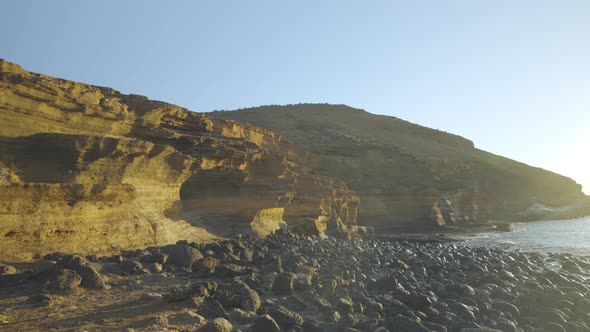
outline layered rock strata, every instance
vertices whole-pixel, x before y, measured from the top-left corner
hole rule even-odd
[[[479,150],[466,138],[412,124],[396,118],[376,115],[342,105],[310,104],[265,107],[203,114],[138,95],[125,95],[113,89],[88,85],[29,72],[14,64],[0,59],[0,260],[28,260],[52,251],[99,253],[186,240],[204,243],[239,233],[263,237],[283,227],[291,226],[307,233],[351,234],[369,225],[381,233],[412,229],[422,231],[444,225],[462,225],[496,219],[534,220],[559,217],[574,217],[590,213],[590,201],[581,191],[581,186],[568,178]]]
[[[122,94],[113,89],[93,86],[29,72],[7,61],[0,61],[0,249],[3,260],[27,260],[54,251],[102,253],[151,245],[173,243],[180,239],[205,242],[240,233],[265,236],[287,224],[302,225],[316,232],[324,232],[329,221],[340,222],[352,228],[355,224],[359,199],[342,181],[324,176],[317,176],[278,152],[286,143],[272,131],[224,120],[213,119],[171,104],[150,100],[143,96]]]
[[[581,191],[581,186],[571,179],[542,169],[533,167],[477,149],[472,141],[459,136],[413,124],[393,117],[371,114],[365,111],[342,105],[316,104],[299,104],[283,106],[268,106],[212,113],[211,117],[247,123],[276,132],[297,147],[288,151],[293,160],[312,169],[319,174],[332,176],[342,180],[362,198],[358,217],[362,224],[373,226],[383,232],[397,232],[400,228],[422,230],[438,225],[459,225],[496,219],[536,220],[555,217],[555,213],[522,213],[539,204],[549,207],[548,211],[570,206],[567,217],[586,215],[590,210],[587,198]]]

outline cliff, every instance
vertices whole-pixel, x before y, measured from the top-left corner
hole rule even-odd
[[[92,254],[114,252],[119,250],[172,243],[182,239],[204,243],[240,233],[264,236],[287,224],[302,227],[312,232],[324,232],[331,222],[350,230],[355,227],[359,198],[341,180],[319,175],[278,153],[285,145],[280,136],[268,130],[208,117],[171,104],[150,100],[140,95],[124,95],[113,89],[93,86],[29,72],[14,64],[0,59],[0,260],[29,260],[56,250]]]
[[[557,174],[495,155],[475,148],[473,142],[459,136],[413,124],[394,117],[371,114],[365,111],[342,105],[316,104],[300,104],[284,106],[269,106],[212,113],[212,117],[247,123],[271,130],[284,137],[304,152],[289,152],[293,160],[312,169],[318,174],[330,175],[342,180],[361,197],[359,223],[376,227],[376,231],[394,231],[399,228],[423,229],[437,225],[460,224],[483,222],[491,219],[510,220],[534,220],[555,217],[555,213],[526,213],[537,204],[554,208],[567,207],[568,217],[584,215],[589,212],[587,203],[581,204],[586,198],[575,181]]]
[[[181,240],[207,242],[238,234],[250,234],[262,238],[282,227],[290,226],[308,233],[331,233],[350,236],[370,225],[381,233],[410,229],[425,230],[443,225],[476,223],[494,219],[532,220],[562,216],[573,217],[590,212],[588,198],[581,193],[581,187],[571,179],[476,149],[472,142],[459,136],[419,126],[396,118],[372,114],[342,105],[311,104],[263,107],[226,112],[195,113],[181,107],[135,95],[126,95],[110,88],[99,87],[29,72],[14,64],[0,59],[0,260],[30,260],[49,252],[60,251],[101,254],[127,249],[172,243]]]

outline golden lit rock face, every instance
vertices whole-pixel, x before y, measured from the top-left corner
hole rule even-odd
[[[309,170],[290,160],[287,151],[297,150],[271,131],[226,120],[213,119],[177,106],[147,99],[137,95],[124,95],[112,89],[92,86],[29,72],[12,63],[0,60],[0,260],[29,260],[52,251],[65,251],[85,253],[105,253],[151,245],[172,243],[182,239],[201,242],[241,233],[265,236],[286,224],[304,224],[316,230],[326,228],[326,220],[339,220],[351,226],[356,224],[356,211],[359,199],[341,180],[311,175]]]

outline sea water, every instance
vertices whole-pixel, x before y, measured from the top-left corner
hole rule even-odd
[[[519,249],[523,251],[535,251],[569,253],[590,255],[590,217],[576,219],[564,220],[541,221],[521,223],[514,224],[514,231],[510,232],[493,232],[480,234],[466,240],[466,245],[479,246],[488,246],[493,245],[505,248],[514,249]]]

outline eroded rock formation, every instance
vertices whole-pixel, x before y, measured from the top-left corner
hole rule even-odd
[[[0,260],[29,260],[52,251],[102,253],[184,240],[206,242],[237,234],[248,234],[263,237],[287,225],[308,233],[352,234],[369,225],[381,233],[410,229],[423,230],[442,225],[481,222],[490,219],[535,219],[562,216],[573,217],[590,213],[590,203],[574,180],[476,149],[473,142],[459,136],[419,126],[396,118],[376,115],[342,105],[312,104],[261,107],[230,112],[194,113],[183,108],[137,95],[126,95],[110,88],[97,87],[29,72],[14,64],[0,60]],[[357,214],[362,225],[357,226]]]
[[[27,260],[52,251],[102,253],[157,244],[173,243],[180,239],[204,242],[239,233],[251,233],[262,237],[287,224],[302,225],[322,233],[329,221],[340,222],[351,227],[355,225],[359,198],[340,180],[311,174],[310,169],[300,166],[278,152],[285,145],[280,136],[270,131],[225,120],[213,119],[171,104],[150,100],[142,96],[122,94],[112,89],[93,86],[28,72],[17,65],[0,60],[0,253],[3,260]]]

